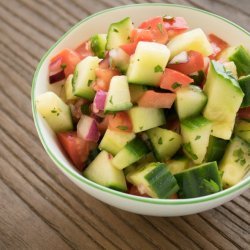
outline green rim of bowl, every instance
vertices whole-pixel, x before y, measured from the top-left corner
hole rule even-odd
[[[38,132],[39,137],[46,151],[51,158],[58,167],[64,172],[70,175],[72,178],[97,189],[105,192],[111,194],[134,201],[137,201],[150,204],[173,205],[186,205],[190,204],[207,202],[215,199],[224,197],[235,192],[243,189],[250,185],[250,177],[247,178],[240,183],[230,188],[214,194],[202,197],[186,199],[179,199],[175,200],[167,199],[155,199],[136,196],[131,195],[124,193],[102,186],[87,179],[78,173],[74,170],[62,164],[53,153],[50,149],[45,140],[42,134],[38,120],[37,113],[35,110],[35,100],[34,96],[37,80],[38,75],[41,67],[44,61],[52,50],[70,33],[80,25],[85,22],[94,17],[100,15],[104,13],[111,12],[118,9],[129,8],[137,6],[160,6],[165,7],[165,6],[182,8],[186,9],[190,9],[198,12],[202,12],[208,15],[213,16],[235,27],[250,36],[249,32],[244,29],[236,24],[222,17],[212,13],[196,8],[188,6],[174,4],[152,3],[145,3],[141,4],[136,4],[120,6],[113,8],[104,10],[91,15],[84,19],[80,21],[71,28],[46,52],[39,63],[34,75],[32,83],[31,97],[32,101],[32,111],[36,128]]]

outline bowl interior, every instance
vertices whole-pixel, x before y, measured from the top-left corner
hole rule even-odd
[[[51,88],[48,82],[48,67],[50,59],[64,48],[74,48],[94,34],[99,33],[106,33],[110,24],[128,16],[130,16],[136,25],[148,18],[155,16],[169,15],[174,16],[183,16],[187,21],[191,28],[201,28],[207,33],[214,33],[232,45],[242,44],[250,50],[250,38],[249,33],[235,24],[223,18],[207,12],[190,7],[184,6],[161,4],[142,4],[138,5],[133,5],[123,6],[103,11],[86,18],[75,25],[54,44],[44,56],[39,64],[33,80],[32,91],[32,107],[35,124],[40,138],[46,150],[52,159],[61,170],[72,179],[78,179],[85,190],[89,186],[96,188],[98,191],[111,193],[121,197],[127,198],[138,201],[163,204],[187,204],[201,202],[225,196],[237,190],[246,188],[250,181],[249,177],[230,189],[225,190],[219,193],[208,196],[193,199],[177,200],[167,200],[151,199],[140,197],[135,197],[125,194],[103,187],[84,178],[77,172],[64,154],[56,139],[55,135],[36,111],[34,101],[37,96]],[[56,86],[55,91],[59,91]]]

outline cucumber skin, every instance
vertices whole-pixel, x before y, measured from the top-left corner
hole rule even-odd
[[[127,143],[125,147],[127,150],[136,155],[139,157],[140,157],[148,153],[149,153],[149,149],[148,148],[143,141],[137,138],[134,138],[134,139]]]
[[[155,163],[158,164],[152,171],[148,173],[145,177],[149,184],[151,189],[157,194],[158,198],[167,198],[178,191],[179,188],[175,178],[171,173],[166,167],[167,166],[163,163]],[[165,191],[168,190],[167,192]]]
[[[243,99],[243,101],[241,105],[241,107],[249,107],[250,105],[250,74],[246,76],[241,78],[240,80],[239,78],[239,84],[241,88],[245,95]]]
[[[105,57],[106,45],[107,41],[106,36],[106,34],[97,34],[91,37],[91,48],[95,55],[99,57],[99,58],[103,58]]]
[[[250,74],[250,55],[248,51],[241,45],[237,47],[236,47],[233,53],[229,56],[229,60],[234,62],[237,68],[238,77],[239,76],[241,76]]]
[[[216,162],[209,162],[211,163],[206,163],[189,169],[174,175],[180,188],[178,194],[180,198],[193,198],[208,195],[214,193],[209,190],[206,189],[203,184],[204,179],[205,179],[209,181],[211,180],[215,182],[218,186],[219,190],[217,191],[222,191],[222,184],[220,174],[218,170],[218,167]]]

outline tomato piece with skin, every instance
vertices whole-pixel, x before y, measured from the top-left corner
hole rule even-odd
[[[120,46],[121,49],[129,55],[130,55],[130,56],[134,54],[138,43],[136,42],[132,42],[134,43],[125,44]]]
[[[112,79],[112,77],[120,74],[118,70],[109,68],[100,68],[100,67],[95,70],[95,71],[97,79],[94,83],[93,86],[94,90],[97,91],[99,90],[108,91],[111,79]]]
[[[240,108],[237,114],[237,117],[241,119],[244,119],[250,121],[250,107],[245,107],[247,108]]]
[[[147,90],[149,91],[145,91],[145,92],[139,100],[138,102],[138,106],[144,107],[159,108],[171,108],[176,98],[176,94],[172,93],[159,93],[152,90]]]
[[[91,45],[90,41],[85,41],[87,42],[84,42],[75,49],[75,52],[78,53],[79,57],[80,55],[81,60],[87,57],[88,56],[93,56],[93,53],[91,49]]]
[[[188,61],[184,63],[169,64],[167,67],[180,72],[187,75],[197,72],[201,70],[204,70],[205,65],[204,64],[204,58],[202,54],[196,51],[195,51],[192,50],[187,52],[188,56]]]
[[[163,18],[164,24],[164,26],[167,31],[169,38],[170,39],[184,32],[189,29],[189,28],[186,21],[183,17],[175,17],[171,18]]]
[[[108,128],[115,131],[126,132],[132,132],[132,124],[129,116],[127,112],[123,111],[121,112],[116,112],[118,113],[108,115]]]
[[[136,186],[133,185],[132,184],[130,188],[129,186],[128,193],[129,194],[137,196],[146,197],[151,197],[146,194],[141,194]]]
[[[158,16],[158,17],[153,18],[145,21],[139,25],[139,29],[142,29],[149,30],[152,32],[153,40],[154,41],[159,43],[166,44],[168,40],[168,34],[164,24],[163,17]]]
[[[60,61],[60,64],[57,66],[64,70],[65,77],[67,78],[67,76],[73,73],[76,66],[80,61],[80,56],[74,50],[68,49],[63,49],[62,51],[53,58],[52,59],[50,65],[55,65],[55,61],[56,62]],[[52,69],[50,66],[50,71],[55,71],[55,68]]]
[[[208,57],[211,59],[216,59],[222,51],[229,47],[229,44],[217,36],[213,34],[209,34],[208,37],[213,49],[213,54]]]
[[[79,171],[83,171],[85,161],[89,158],[88,157],[90,150],[94,147],[93,143],[88,142],[78,137],[77,138],[77,134],[74,130],[70,132],[62,132],[57,134],[57,137],[62,146],[75,166]]]
[[[193,79],[182,73],[168,68],[166,68],[162,77],[160,81],[160,88],[169,90],[173,92],[175,92],[181,87],[187,86],[193,82]]]

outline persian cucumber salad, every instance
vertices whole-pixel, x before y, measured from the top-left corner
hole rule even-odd
[[[144,21],[136,28],[129,16],[107,27],[107,34],[95,34],[74,49],[66,48],[50,60],[48,80],[51,86],[60,85],[62,89],[59,95],[52,91],[45,92],[36,98],[36,109],[55,133],[61,146],[77,170],[89,180],[104,186],[134,195],[163,199],[174,198],[192,198],[212,194],[237,184],[249,174],[250,166],[250,53],[243,45],[231,46],[221,38],[213,34],[205,34],[201,28],[190,29],[184,17],[174,17],[166,15],[154,17]]]

